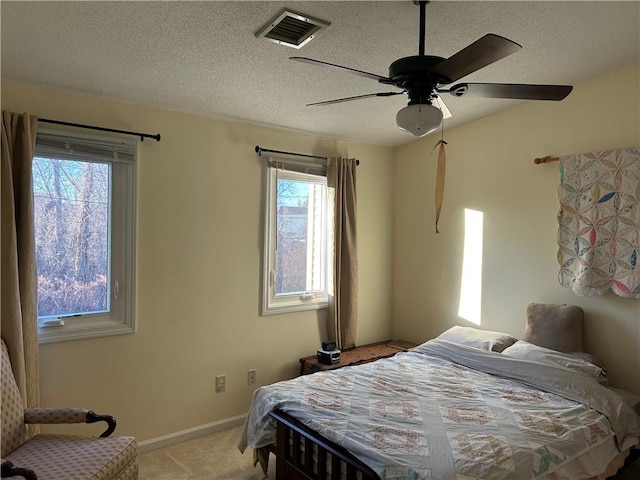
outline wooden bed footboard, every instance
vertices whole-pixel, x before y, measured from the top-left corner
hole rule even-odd
[[[355,457],[344,448],[324,438],[289,415],[278,410],[269,413],[277,423],[276,463],[276,480],[379,480],[379,476],[369,467]]]

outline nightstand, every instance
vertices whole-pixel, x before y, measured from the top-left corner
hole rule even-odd
[[[350,349],[341,351],[340,359],[340,363],[330,365],[319,363],[316,355],[300,358],[301,370],[301,375],[340,368],[347,366],[357,365],[371,362],[383,358],[390,357],[400,352],[405,351],[418,345],[414,343],[402,340],[386,340],[384,341],[360,346]]]

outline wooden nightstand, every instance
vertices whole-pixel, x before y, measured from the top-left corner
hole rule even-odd
[[[347,366],[363,364],[383,358],[390,357],[400,352],[405,351],[418,345],[417,344],[402,340],[387,340],[360,346],[347,350],[341,351],[340,359],[340,363],[330,365],[319,363],[316,355],[300,358],[301,370],[301,376],[319,371],[331,370]]]

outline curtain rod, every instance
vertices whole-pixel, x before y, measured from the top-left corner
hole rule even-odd
[[[291,152],[275,150],[263,148],[257,145],[255,147],[255,152],[260,156],[262,152],[266,152],[284,154],[312,158],[318,159],[327,160],[327,157],[323,156],[318,156]],[[356,159],[356,165],[359,165],[360,161]]]
[[[551,162],[559,161],[559,157],[544,156],[546,157],[536,158],[534,160],[534,164],[541,164]]]
[[[49,119],[39,118],[38,121],[41,122],[62,125],[81,128],[85,129],[89,129],[123,134],[135,136],[139,136],[142,142],[145,138],[150,138],[154,139],[159,142],[161,140],[161,136],[159,133],[154,135],[150,134],[128,131],[107,128],[75,123]]]

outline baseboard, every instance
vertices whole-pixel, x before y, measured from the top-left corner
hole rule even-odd
[[[228,429],[243,423],[246,417],[246,414],[239,415],[214,422],[183,430],[151,439],[138,442],[138,453],[144,453],[203,436],[219,431]]]

